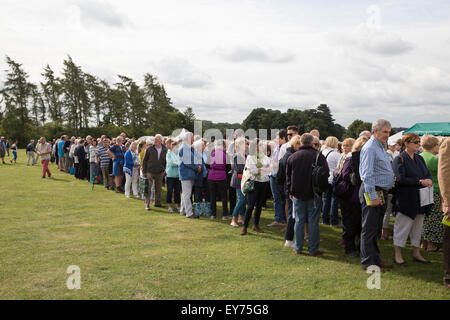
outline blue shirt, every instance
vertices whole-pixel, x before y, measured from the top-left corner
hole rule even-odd
[[[371,200],[373,200],[377,198],[375,187],[379,187],[386,190],[391,189],[394,185],[394,175],[389,156],[386,151],[383,145],[379,140],[372,136],[369,140],[363,147],[361,151],[359,172],[366,192],[368,193]]]
[[[65,141],[61,140],[60,140],[57,145],[58,151],[58,156],[60,157],[64,157],[64,152],[63,148]]]

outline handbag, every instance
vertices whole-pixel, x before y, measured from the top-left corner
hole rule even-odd
[[[255,181],[250,179],[248,180],[247,180],[242,189],[242,193],[245,194],[246,194],[250,192],[254,191],[254,185]]]
[[[249,170],[245,167],[242,175],[241,184],[241,191],[244,195],[249,192],[252,192],[254,189],[254,180],[250,179],[252,178],[252,176]]]
[[[351,195],[351,191],[350,186],[342,177],[343,176],[340,172],[333,182],[332,188],[332,192],[336,197],[343,198],[347,198]]]

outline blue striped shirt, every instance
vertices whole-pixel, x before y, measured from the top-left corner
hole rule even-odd
[[[369,194],[371,201],[377,198],[375,187],[379,187],[386,190],[391,189],[394,185],[394,175],[389,156],[386,151],[383,145],[379,140],[372,136],[369,140],[363,147],[361,151],[359,172],[366,192]]]
[[[110,163],[110,157],[107,153],[107,149],[103,146],[102,146],[97,149],[97,155],[100,163],[100,167],[102,168],[104,167],[108,167]]]

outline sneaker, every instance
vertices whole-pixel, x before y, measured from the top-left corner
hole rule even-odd
[[[151,209],[149,208],[151,207],[147,206],[146,205],[145,210],[149,211]]]
[[[226,221],[224,220],[229,220],[233,218],[229,215],[225,216],[224,217],[223,215],[222,220]]]
[[[294,241],[286,240],[284,245],[285,247],[294,248]]]
[[[216,216],[211,216],[210,218],[211,220],[215,220],[216,218]]]
[[[176,210],[181,213],[181,207],[177,207]]]
[[[168,210],[169,213],[173,213],[174,211],[172,207],[169,207]]]

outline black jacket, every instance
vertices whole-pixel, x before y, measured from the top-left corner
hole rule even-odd
[[[143,173],[151,173],[158,174],[164,172],[166,167],[166,155],[168,150],[166,146],[162,144],[161,147],[162,149],[158,160],[158,153],[154,145],[147,148],[143,160]]]
[[[312,175],[313,165],[315,162],[318,151],[311,147],[300,147],[300,149],[289,157],[287,161],[286,172],[286,186],[289,191],[289,194],[304,201],[314,199],[314,195],[312,185]],[[327,170],[329,170],[327,161],[321,152],[318,158],[318,165],[323,167]]]
[[[395,204],[393,210],[401,213],[415,220],[416,214],[428,214],[431,208],[431,205],[423,207],[420,206],[419,188],[420,189],[424,187],[418,181],[422,179],[432,179],[424,160],[420,155],[415,154],[413,159],[404,151],[393,160],[393,170],[395,175],[398,180],[395,194],[396,198]]]
[[[283,157],[279,162],[279,165],[277,174],[276,179],[278,184],[283,186],[286,190],[286,166],[288,158],[296,151],[293,148],[289,147],[286,150],[286,152]]]

